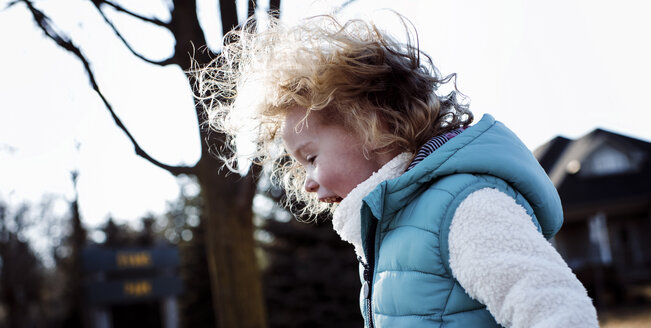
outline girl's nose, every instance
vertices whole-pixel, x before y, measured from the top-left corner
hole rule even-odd
[[[315,192],[317,191],[319,186],[318,183],[309,177],[307,177],[305,181],[304,187],[307,192]]]

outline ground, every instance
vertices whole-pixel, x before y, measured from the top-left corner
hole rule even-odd
[[[651,305],[647,304],[643,306],[642,305],[605,311],[599,313],[600,328],[651,328]]]

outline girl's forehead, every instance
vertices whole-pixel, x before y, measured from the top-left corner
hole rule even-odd
[[[318,135],[319,125],[310,114],[306,118],[306,110],[298,109],[287,113],[284,120],[282,130],[282,137],[286,150],[295,158],[300,157],[300,153],[303,148],[318,141]]]
[[[291,132],[297,133],[305,128],[318,123],[318,120],[315,119],[315,113],[304,108],[300,107],[294,107],[287,110],[284,117],[282,127],[282,132],[283,134]]]

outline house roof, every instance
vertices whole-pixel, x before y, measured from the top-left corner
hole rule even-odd
[[[561,136],[557,136],[545,144],[539,147],[534,151],[534,155],[538,160],[541,165],[548,174],[554,166],[565,149],[565,148],[573,141],[569,139]]]
[[[634,204],[648,206],[651,202],[651,143],[601,129],[597,129],[582,137],[574,140],[558,136],[535,150],[534,154],[547,173],[559,192],[567,218],[572,211],[587,211],[593,213],[608,207],[627,206]],[[621,156],[629,161],[626,169],[602,172],[590,169],[597,153],[604,151],[604,149]]]

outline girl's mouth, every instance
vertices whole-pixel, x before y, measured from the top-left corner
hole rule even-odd
[[[330,197],[325,197],[320,199],[321,202],[332,203],[338,203],[342,201],[342,198],[338,196],[328,196]]]

